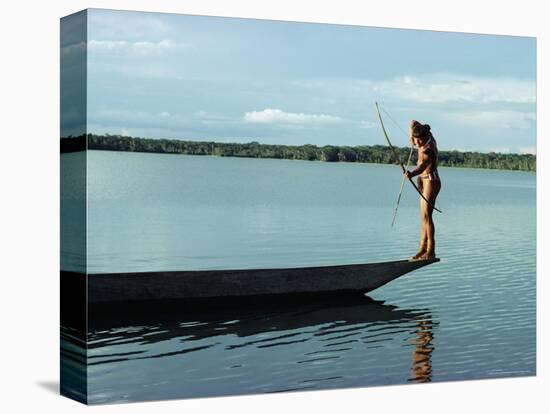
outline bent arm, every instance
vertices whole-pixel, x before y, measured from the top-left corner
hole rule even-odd
[[[411,171],[410,176],[413,177],[422,174],[426,169],[432,162],[434,159],[435,155],[433,150],[426,150],[428,151],[424,152],[423,157],[421,161],[413,171]]]

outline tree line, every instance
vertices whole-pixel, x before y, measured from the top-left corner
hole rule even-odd
[[[194,141],[170,139],[161,139],[139,138],[117,135],[105,135],[87,134],[87,149],[102,150],[159,153],[198,155],[206,155],[226,157],[268,158],[279,159],[319,161],[332,162],[349,162],[391,164],[396,162],[387,146],[378,145],[368,146],[341,146],[327,145],[321,147],[309,144],[296,146],[292,145],[281,145],[261,144],[257,142],[241,143],[226,143],[210,141]],[[536,171],[536,156],[531,154],[490,153],[451,151],[439,151],[439,165],[444,166],[531,171]],[[61,152],[79,151],[86,148],[86,140],[84,136],[78,137],[67,137],[61,139]],[[396,148],[402,161],[406,162],[410,148]],[[416,150],[413,155],[412,163],[416,163]]]

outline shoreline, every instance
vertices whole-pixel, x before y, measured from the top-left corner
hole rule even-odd
[[[61,153],[93,150],[119,152],[133,152],[178,155],[210,156],[224,158],[238,158],[267,159],[332,163],[387,165],[397,165],[391,156],[387,146],[379,145],[341,146],[327,145],[321,147],[309,144],[301,145],[283,145],[261,144],[257,142],[241,143],[228,143],[209,141],[196,141],[141,138],[113,135],[101,135],[90,134],[74,137],[61,137],[60,147]],[[439,150],[439,168],[465,168],[490,170],[536,172],[536,154],[513,154],[449,151]],[[396,147],[401,159],[407,159],[410,148]],[[416,164],[416,154],[414,154],[410,165]]]

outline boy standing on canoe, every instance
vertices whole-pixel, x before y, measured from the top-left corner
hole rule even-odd
[[[411,258],[424,260],[436,258],[435,251],[435,228],[432,216],[437,196],[441,188],[441,183],[437,169],[437,163],[438,153],[437,144],[431,132],[431,127],[427,124],[422,124],[413,119],[410,124],[411,144],[417,148],[418,154],[418,159],[416,168],[412,171],[407,171],[404,173],[408,179],[418,175],[417,185],[422,194],[430,203],[420,197],[421,228],[420,245],[419,251]]]

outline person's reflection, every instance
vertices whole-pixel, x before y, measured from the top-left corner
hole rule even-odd
[[[432,368],[431,363],[431,354],[434,348],[431,343],[433,339],[432,322],[429,316],[424,315],[416,319],[416,337],[411,341],[415,348],[412,354],[411,381],[422,383],[431,381]]]

